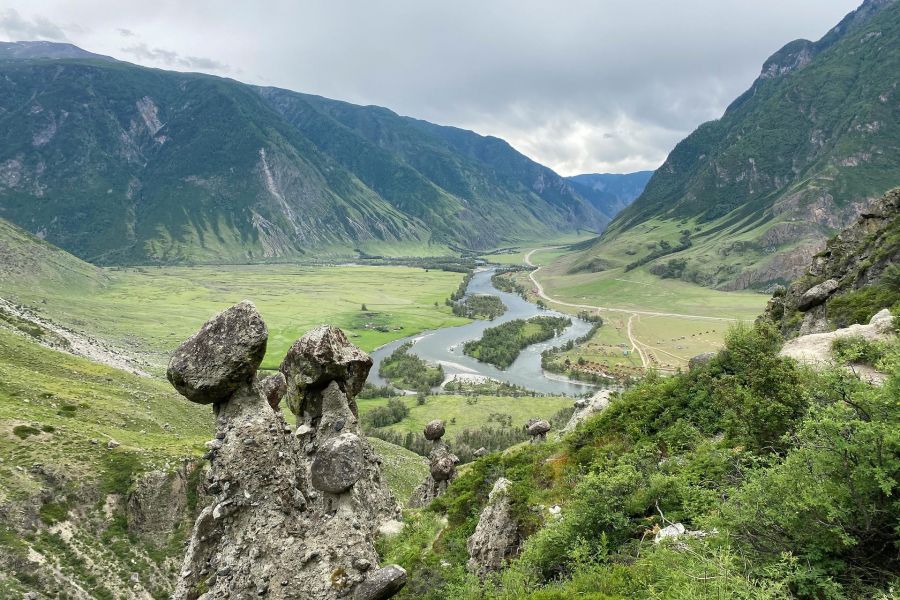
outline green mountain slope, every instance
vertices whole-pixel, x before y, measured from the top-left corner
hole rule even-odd
[[[765,287],[774,282],[785,282],[800,274],[811,255],[821,248],[825,238],[851,222],[862,210],[900,180],[900,104],[896,79],[900,68],[900,5],[891,0],[868,0],[819,41],[794,40],[770,58],[752,87],[730,105],[721,119],[704,124],[680,143],[655,173],[641,197],[618,215],[596,246],[587,252],[592,256],[609,254],[625,263],[647,257],[657,273],[724,288]],[[689,231],[692,247],[676,253],[648,246],[665,241],[677,248],[683,231]],[[666,268],[671,258],[680,261]]]
[[[622,174],[604,173],[583,174],[567,177],[569,181],[575,184],[577,190],[581,193],[601,212],[612,218],[633,202],[642,193],[654,171],[638,171],[638,172]]]
[[[608,221],[555,173],[528,160],[504,143],[453,129],[469,145],[501,144],[502,151],[477,158],[438,136],[447,128],[414,123],[378,107],[359,107],[279,90],[262,90],[226,79],[148,69],[124,63],[92,58],[58,59],[44,45],[30,53],[0,53],[0,215],[81,257],[94,263],[263,261],[312,253],[349,254],[355,247],[371,252],[408,247],[410,254],[443,252],[449,245],[479,248],[573,230],[577,225],[600,228]],[[529,167],[515,179],[504,176],[509,168]]]

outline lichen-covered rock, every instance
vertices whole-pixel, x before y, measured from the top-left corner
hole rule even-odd
[[[258,385],[261,392],[273,410],[278,410],[281,401],[287,390],[287,384],[285,376],[280,372],[259,380]]]
[[[519,552],[523,538],[517,523],[513,517],[509,495],[510,480],[500,477],[495,483],[490,493],[488,502],[481,514],[474,533],[467,541],[467,548],[469,556],[467,568],[470,572],[482,575],[490,571],[495,571],[501,568],[505,561],[515,557]]]
[[[424,431],[424,437],[430,441],[435,441],[441,439],[445,432],[445,424],[443,420],[433,420],[426,424]]]
[[[376,571],[358,587],[354,595],[354,600],[384,600],[391,597],[403,588],[407,581],[407,571],[398,565],[389,565]]]
[[[448,452],[430,462],[430,474],[433,479],[438,482],[446,481],[452,478],[455,472],[456,465],[459,461],[458,457]]]
[[[839,282],[834,279],[829,279],[812,287],[802,294],[798,302],[798,310],[804,312],[822,303],[833,293],[839,288]]]
[[[350,433],[344,433],[328,440],[318,449],[312,462],[310,472],[312,485],[319,490],[335,494],[339,494],[345,492],[359,480],[363,472],[363,456],[362,443],[358,435]]]
[[[204,324],[199,331],[179,346],[172,355],[167,372],[168,379],[180,394],[196,403],[208,404],[227,400],[237,389],[251,381],[265,354],[268,334],[265,324],[252,302],[244,301],[218,314]]]
[[[532,419],[527,423],[526,428],[527,433],[531,436],[531,443],[539,443],[545,440],[547,432],[552,428],[548,421],[541,419]]]
[[[299,415],[307,410],[304,405],[305,399],[312,393],[323,389],[336,380],[349,399],[352,412],[356,415],[356,408],[353,400],[362,388],[372,365],[372,359],[363,351],[351,343],[340,329],[332,326],[322,325],[309,332],[294,343],[281,364],[280,370],[285,376],[288,382],[286,401],[292,412]]]
[[[484,447],[480,447],[473,452],[473,456],[477,458],[480,458],[488,454],[488,450]]]

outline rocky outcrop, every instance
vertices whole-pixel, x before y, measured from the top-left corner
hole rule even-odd
[[[337,328],[319,327],[293,345],[282,366],[289,405],[297,415],[299,426],[296,432],[270,404],[261,382],[254,377],[265,350],[266,328],[252,303],[244,302],[215,316],[175,352],[167,376],[184,396],[193,401],[213,405],[216,421],[215,439],[208,443],[210,464],[206,485],[213,502],[196,519],[173,599],[260,598],[388,598],[403,586],[407,574],[397,565],[378,569],[373,540],[380,522],[398,515],[397,506],[380,476],[379,459],[360,433],[352,399],[367,374],[368,355],[351,345]]]
[[[690,372],[707,364],[711,361],[717,356],[717,352],[707,352],[696,355],[689,359],[688,364],[688,368]]]
[[[774,322],[787,337],[822,333],[851,325],[846,316],[835,309],[837,299],[844,299],[865,289],[872,293],[877,287],[885,292],[886,304],[872,307],[866,318],[900,298],[896,290],[888,289],[897,284],[887,282],[888,275],[898,275],[896,265],[900,264],[900,245],[895,236],[900,227],[900,187],[889,192],[862,212],[855,223],[828,241],[824,250],[815,256],[805,275],[793,283],[785,290],[777,290],[767,307],[764,318]]]
[[[433,448],[429,455],[429,474],[426,478],[413,492],[408,503],[409,508],[420,508],[428,505],[436,498],[445,492],[449,484],[456,476],[456,466],[459,461],[458,457],[451,453],[446,444],[441,440],[445,431],[444,421],[434,420],[427,424],[424,430],[424,435],[428,440],[433,442]]]
[[[871,318],[870,323],[863,325],[856,324],[829,332],[805,335],[801,335],[786,342],[779,355],[793,358],[802,363],[817,367],[830,366],[835,364],[835,360],[832,354],[832,345],[836,339],[852,337],[860,337],[870,341],[888,341],[895,336],[893,324],[894,318],[888,310],[884,309]]]
[[[578,399],[575,403],[575,410],[567,423],[559,432],[560,437],[574,430],[578,424],[582,422],[590,416],[600,412],[609,405],[611,392],[610,390],[600,390],[591,397]]]
[[[126,501],[126,520],[129,533],[134,534],[158,546],[165,542],[174,530],[188,518],[188,496],[192,473],[200,466],[194,461],[189,460],[172,472],[157,470],[142,474],[134,483]]]
[[[512,515],[509,493],[510,481],[501,477],[495,483],[490,493],[488,502],[481,514],[475,531],[466,542],[469,556],[467,568],[470,572],[482,575],[488,572],[499,570],[505,562],[518,554],[523,540],[519,527]]]

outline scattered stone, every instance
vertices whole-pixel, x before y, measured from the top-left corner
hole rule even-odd
[[[120,442],[119,442],[114,439],[110,439],[107,443],[106,445],[107,449],[114,449],[120,446]]]
[[[445,432],[445,424],[443,420],[432,420],[424,427],[424,437],[430,441],[436,441],[441,439]]]
[[[407,571],[398,565],[389,565],[373,572],[363,583],[359,585],[354,595],[354,600],[384,600],[396,594],[407,583]]]
[[[821,283],[814,286],[802,294],[798,302],[798,310],[805,312],[814,307],[826,301],[828,297],[838,289],[840,284],[836,279],[829,279]]]
[[[685,534],[686,530],[685,526],[680,523],[673,523],[659,530],[654,537],[654,543],[658,544],[665,539],[676,539],[680,536]]]
[[[283,373],[280,372],[276,374],[265,378],[259,381],[259,388],[261,392],[266,399],[273,410],[278,410],[281,400],[287,391],[287,382]]]
[[[311,482],[315,488],[329,493],[340,494],[352,487],[361,476],[363,459],[361,440],[357,435],[350,433],[345,433],[327,441],[317,452],[311,466]]]
[[[473,455],[477,458],[483,457],[484,456],[488,454],[488,452],[486,448],[485,447],[481,447],[474,451]]]
[[[252,303],[244,301],[218,314],[205,323],[199,331],[179,346],[174,352],[167,371],[167,377],[178,392],[193,402],[207,404],[224,401],[231,397],[237,389],[251,381],[266,351],[268,333],[265,324]]]

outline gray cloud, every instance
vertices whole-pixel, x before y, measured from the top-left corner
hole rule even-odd
[[[208,71],[230,71],[229,65],[210,58],[185,55],[181,55],[176,52],[160,48],[149,48],[144,42],[125,48],[121,48],[121,51],[132,56],[140,61],[148,61],[152,63],[159,63],[167,66]]]
[[[248,82],[274,85],[358,103],[384,105],[399,113],[502,137],[520,150],[562,173],[632,170],[657,167],[674,145],[702,122],[719,117],[726,106],[752,83],[767,56],[797,37],[818,38],[862,0],[630,0],[457,0],[450,2],[344,0],[338,3],[315,0],[269,0],[261,11],[256,4],[234,0],[160,0],[150,3],[139,0],[4,0],[24,14],[53,15],[59,22],[84,24],[84,34],[66,29],[73,42],[91,51],[120,56],[139,63],[175,69],[238,73]],[[124,51],[120,28],[135,33]]]
[[[6,9],[0,13],[0,29],[12,40],[41,40],[64,41],[68,39],[62,28],[46,18],[38,16],[31,19],[23,18],[16,9]]]
[[[116,30],[121,36],[126,38],[135,37],[135,33],[129,29],[125,28],[116,28]]]

